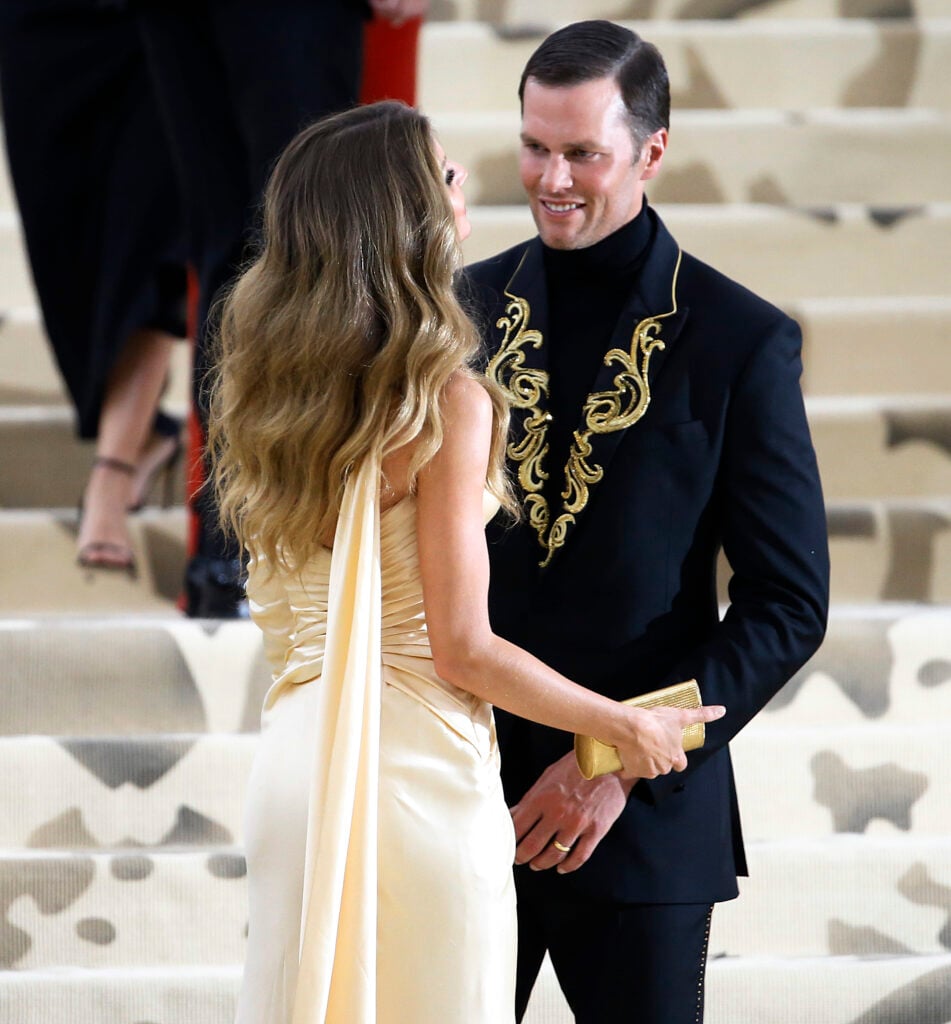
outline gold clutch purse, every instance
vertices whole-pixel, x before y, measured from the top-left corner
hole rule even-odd
[[[591,737],[576,734],[574,738],[574,750],[579,769],[583,777],[589,780],[602,775],[618,771],[623,767],[616,748]],[[671,686],[639,695],[622,703],[642,708],[665,706],[681,708],[696,708],[701,706],[700,690],[696,680],[688,680]],[[690,751],[702,747],[705,739],[704,723],[700,722],[683,728],[683,750]]]

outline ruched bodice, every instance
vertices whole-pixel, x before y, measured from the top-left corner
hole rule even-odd
[[[408,691],[447,718],[452,726],[471,739],[471,726],[458,718],[458,713],[486,727],[491,713],[483,701],[439,678],[433,668],[423,601],[417,541],[416,501],[412,494],[380,513],[380,562],[382,586],[381,648],[384,682]],[[321,676],[326,644],[332,550],[324,548],[297,573],[276,573],[268,578],[262,560],[252,561],[249,571],[248,593],[252,617],[265,633],[267,651],[275,680],[264,702],[269,708],[289,686],[310,682]],[[483,511],[487,522],[498,509],[498,502],[486,491]]]
[[[262,559],[251,559],[248,588],[252,616],[261,628],[274,677],[262,714],[262,742],[251,777],[245,827],[251,898],[248,957],[236,1024],[504,1024],[511,1022],[514,996],[515,913],[512,874],[514,835],[498,772],[498,756],[491,706],[437,677],[429,644],[418,553],[416,501],[411,495],[377,515],[379,469],[368,463],[348,483],[333,551],[323,549],[297,572],[269,571]],[[487,494],[483,512],[487,520],[499,507]]]

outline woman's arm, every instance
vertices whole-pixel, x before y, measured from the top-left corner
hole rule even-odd
[[[488,395],[477,381],[460,375],[449,386],[445,400],[445,437],[439,452],[418,477],[418,542],[425,608],[435,667],[441,678],[519,716],[560,729],[592,735],[617,747],[627,776],[651,778],[686,766],[681,734],[684,725],[721,718],[724,708],[642,710],[625,706],[570,681],[522,649],[493,634],[488,617],[489,565],[483,518],[483,497],[490,446],[492,406]]]

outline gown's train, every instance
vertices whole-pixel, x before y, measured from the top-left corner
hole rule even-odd
[[[379,514],[379,464],[370,458],[348,483],[332,553],[326,550],[295,574],[268,573],[261,561],[251,562],[248,588],[252,614],[262,629],[275,678],[264,704],[261,744],[250,779],[245,824],[250,890],[248,956],[235,1024],[508,1024],[513,1018],[516,933],[512,874],[514,836],[500,781],[491,706],[439,679],[434,670],[425,624],[416,541],[416,502],[411,496]]]

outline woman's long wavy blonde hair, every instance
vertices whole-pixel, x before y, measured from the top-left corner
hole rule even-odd
[[[401,103],[385,102],[349,110],[311,125],[293,140],[277,162],[265,194],[263,245],[259,256],[240,277],[222,306],[217,364],[212,380],[209,444],[222,523],[249,549],[286,568],[301,565],[317,552],[321,537],[332,536],[350,469],[375,448],[382,457],[414,441],[410,483],[439,448],[444,434],[440,400],[452,374],[468,373],[479,346],[477,331],[456,300],[452,279],[461,262],[453,215],[427,119]],[[482,378],[494,402],[494,425],[488,485],[506,508],[514,509],[503,468],[507,412],[501,393]]]

